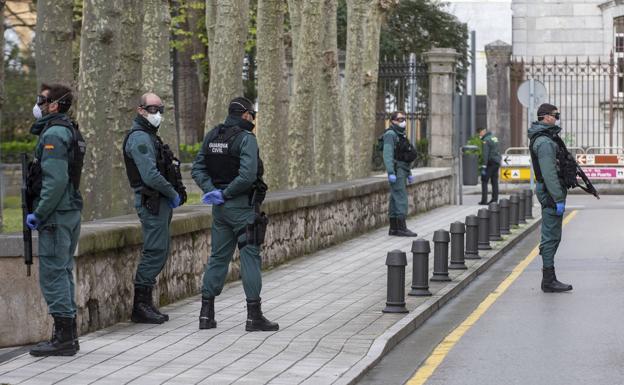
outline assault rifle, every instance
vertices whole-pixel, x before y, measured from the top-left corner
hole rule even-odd
[[[165,161],[165,177],[173,186],[176,191],[180,197],[180,205],[183,205],[187,200],[187,195],[185,186],[184,186],[181,174],[180,163],[179,159],[175,156],[168,144],[164,144],[163,149],[165,154],[165,158],[171,161]]]
[[[579,187],[586,192],[591,194],[593,195],[598,199],[600,199],[599,195],[597,191],[589,179],[579,165],[577,163],[576,169],[576,173],[578,177],[580,177],[584,184],[584,185],[580,184],[577,180],[577,186]]]
[[[22,218],[24,250],[24,259],[27,269],[27,276],[31,276],[31,266],[33,262],[32,247],[32,232],[27,225],[27,216],[32,210],[32,205],[28,196],[27,186],[29,166],[28,165],[28,157],[26,153],[22,153],[21,156],[22,176],[21,195]]]
[[[267,227],[269,220],[266,214],[260,210],[261,205],[265,198],[268,187],[264,181],[259,177],[253,186],[253,187],[249,197],[249,202],[254,208],[255,216],[253,224],[248,224],[246,228],[247,240],[248,244],[259,246],[264,243]]]

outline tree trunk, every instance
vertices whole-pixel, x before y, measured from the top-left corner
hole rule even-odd
[[[35,40],[35,52],[38,86],[42,83],[61,83],[72,85],[74,81],[74,76],[72,56],[73,30],[72,22],[73,14],[73,0],[37,0],[37,18]]]
[[[385,14],[394,6],[398,4],[398,0],[347,0],[348,13],[347,18],[347,52],[345,74],[345,84],[343,90],[343,112],[345,132],[345,154],[346,174],[349,179],[367,176],[371,168],[374,137],[376,92],[379,55],[379,42],[381,26]]]
[[[289,130],[288,134],[289,158],[289,185],[294,188],[314,184],[316,179],[314,163],[314,143],[313,108],[318,85],[320,70],[319,65],[321,61],[320,56],[321,37],[318,29],[321,24],[321,18],[322,0],[305,0],[302,5],[301,24],[297,46],[297,54],[294,58],[294,90],[289,108]]]
[[[144,0],[143,42],[142,83],[144,92],[153,92],[159,96],[165,106],[165,110],[159,132],[164,142],[169,144],[177,155],[178,151],[178,135],[175,123],[175,112],[173,96],[171,60],[170,49],[170,29],[171,19],[168,0]]]
[[[321,49],[323,55],[319,86],[317,88],[317,102],[315,108],[315,157],[316,173],[321,184],[343,179],[344,171],[344,137],[340,112],[339,73],[337,39],[337,0],[323,0],[323,23],[324,27],[322,45]]]
[[[3,53],[0,57],[0,134],[2,131],[2,110],[4,102],[4,56]],[[0,0],[0,47],[4,47],[4,10],[5,2],[4,0]],[[4,188],[2,183],[0,181],[0,233],[3,229],[3,215],[4,193]],[[0,167],[0,173],[3,173],[2,167]],[[0,160],[0,166],[3,164]]]
[[[258,96],[258,136],[261,154],[265,167],[265,180],[272,190],[280,189],[286,187],[288,175],[287,160],[288,95],[287,82],[282,69],[285,61],[284,36],[284,0],[258,0],[257,31]]]
[[[197,36],[196,26],[199,19],[205,19],[205,13],[200,13],[193,7],[186,7],[186,17],[179,27],[181,30],[191,32],[191,36],[181,38],[186,43],[176,45],[177,49],[174,50],[174,92],[178,130],[181,144],[193,145],[203,140],[205,109],[205,99],[201,89],[201,83],[199,65],[198,61],[193,58],[194,54],[207,53],[206,47]],[[180,1],[175,1],[175,7],[180,7]]]
[[[142,51],[136,48],[142,47],[143,2],[139,0],[84,0],[81,46],[79,84],[80,104],[77,117],[88,146],[85,161],[85,171],[83,175],[83,186],[85,202],[83,217],[87,220],[125,214],[131,211],[131,203],[134,197],[129,187],[123,161],[122,141],[134,118],[141,93],[141,69]]]
[[[230,100],[235,97],[243,95],[242,73],[245,43],[247,43],[249,11],[249,0],[216,0],[216,16],[213,22],[207,17],[209,31],[210,81],[206,111],[205,127],[207,131],[223,121],[227,115],[227,108]],[[211,6],[212,1],[207,1],[207,15]],[[211,40],[210,34],[215,35]],[[211,27],[214,32],[210,32]]]

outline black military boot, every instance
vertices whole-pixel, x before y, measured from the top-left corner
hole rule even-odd
[[[398,218],[391,218],[393,217],[389,218],[390,224],[389,235],[393,236],[397,235],[397,232],[399,228]]]
[[[202,305],[200,313],[199,322],[199,329],[207,329],[216,328],[217,324],[216,325],[214,306],[214,297],[202,297]]]
[[[80,349],[78,335],[77,328],[76,317],[72,318],[72,328],[74,340],[74,343],[77,353]]]
[[[169,321],[169,317],[168,314],[165,314],[161,312],[160,311],[153,303],[152,288],[148,288],[149,290],[149,296],[148,294],[149,301],[149,305],[154,312],[155,313],[163,317],[164,317],[165,321]]]
[[[135,286],[134,295],[134,301],[131,320],[136,323],[161,324],[166,321],[165,317],[156,313],[150,304],[152,303],[151,294],[151,288],[140,286]]]
[[[30,350],[30,354],[37,357],[52,356],[72,356],[76,354],[77,350],[74,342],[73,325],[72,326],[73,318],[65,317],[60,317],[54,316],[54,331],[52,339],[49,341],[38,344]]]
[[[398,236],[407,237],[416,237],[418,233],[415,233],[408,229],[406,225],[406,219],[403,217],[399,217],[401,218],[397,218],[398,226],[396,233],[394,235]]]
[[[261,308],[261,299],[253,300],[247,299],[247,312],[246,331],[275,331],[279,330],[279,325],[266,319],[263,315]]]
[[[541,286],[542,291],[547,292],[563,292],[572,290],[572,285],[562,283],[557,280],[555,272],[554,266],[550,267],[542,269],[543,275]]]

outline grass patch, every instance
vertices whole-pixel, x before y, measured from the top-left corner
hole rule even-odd
[[[200,201],[201,197],[201,194],[197,193],[187,193],[187,200],[186,204],[198,204],[202,201]]]

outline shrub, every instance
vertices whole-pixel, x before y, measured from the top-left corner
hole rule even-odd
[[[4,163],[20,163],[21,161],[20,157],[23,152],[27,153],[30,157],[34,151],[37,142],[35,138],[34,140],[27,141],[10,141],[1,143],[0,146],[1,161]]]

